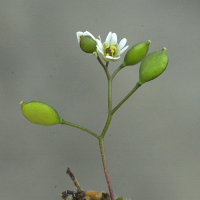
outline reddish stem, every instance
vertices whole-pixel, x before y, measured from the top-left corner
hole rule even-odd
[[[106,161],[104,146],[104,138],[101,138],[100,136],[99,140],[99,144],[101,152],[102,161],[105,175],[109,191],[111,200],[115,200],[114,197],[114,193],[113,191],[111,182],[110,177],[108,171],[108,169]]]

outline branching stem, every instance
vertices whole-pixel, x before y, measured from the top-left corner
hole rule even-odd
[[[123,63],[116,69],[112,75],[111,77],[108,70],[108,66],[109,62],[106,62],[106,65],[102,62],[98,55],[97,54],[97,59],[103,68],[106,74],[108,82],[108,113],[107,120],[100,136],[93,132],[83,127],[64,120],[62,120],[61,124],[69,125],[70,126],[75,127],[84,131],[92,135],[98,139],[99,140],[99,144],[101,155],[103,166],[104,171],[108,187],[110,195],[111,200],[115,200],[114,198],[114,194],[110,178],[106,161],[105,151],[104,146],[104,138],[111,122],[112,118],[113,115],[126,100],[141,86],[141,83],[138,82],[135,86],[119,103],[113,110],[112,107],[112,81],[118,72],[124,67]]]

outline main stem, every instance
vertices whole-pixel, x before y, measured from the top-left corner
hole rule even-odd
[[[124,67],[123,63],[117,68],[111,77],[108,70],[108,61],[105,66],[99,57],[98,55],[97,58],[97,59],[102,66],[106,74],[108,82],[108,115],[106,123],[102,132],[100,136],[89,130],[84,127],[78,125],[64,120],[62,119],[60,123],[63,124],[71,126],[82,130],[86,132],[87,132],[95,137],[99,140],[99,143],[102,161],[105,175],[107,183],[109,190],[111,200],[115,200],[114,197],[114,193],[112,187],[111,181],[109,176],[108,169],[106,161],[105,151],[104,146],[104,138],[112,119],[113,114],[117,111],[122,104],[142,85],[139,81],[136,85],[118,105],[113,109],[112,108],[112,81],[117,73]]]
[[[109,126],[111,122],[112,118],[113,115],[126,100],[141,86],[141,83],[139,81],[136,85],[118,105],[113,109],[112,108],[112,81],[117,73],[124,67],[123,63],[118,67],[112,75],[111,77],[108,70],[108,61],[105,66],[99,57],[97,55],[97,58],[99,62],[102,66],[107,76],[108,84],[108,115],[107,120],[101,135],[98,137],[101,154],[101,155],[103,166],[104,171],[108,187],[110,195],[111,200],[115,200],[114,197],[114,193],[112,187],[111,180],[108,172],[108,168],[107,166],[105,153],[104,144],[104,138]]]
[[[113,113],[112,115],[112,80],[110,76],[107,67],[108,67],[108,63],[107,61],[106,66],[102,63],[100,58],[98,56],[97,58],[98,60],[104,69],[106,73],[108,82],[108,115],[106,123],[102,132],[98,139],[99,139],[99,143],[101,154],[101,155],[103,166],[104,171],[108,187],[110,195],[111,200],[115,200],[114,197],[114,193],[112,187],[111,180],[108,172],[108,168],[107,166],[105,153],[104,144],[104,138],[110,124],[112,117]]]
[[[104,146],[104,138],[100,137],[99,139],[99,143],[101,154],[103,166],[106,179],[110,195],[111,200],[115,200],[114,197],[114,193],[112,187],[111,181],[108,171],[108,169],[106,161]]]

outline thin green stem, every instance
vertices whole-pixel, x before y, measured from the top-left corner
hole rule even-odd
[[[110,195],[111,200],[114,200],[114,193],[113,191],[111,182],[106,161],[105,151],[104,146],[104,138],[109,126],[111,122],[112,116],[113,114],[111,113],[112,109],[112,81],[110,77],[108,77],[108,115],[107,120],[101,135],[99,139],[99,143],[101,154],[103,166],[104,171],[108,187]]]
[[[110,75],[108,69],[107,68],[103,63],[98,55],[97,54],[97,59],[103,68],[106,74],[108,81],[110,79]]]
[[[111,80],[113,80],[116,75],[121,69],[125,67],[123,63],[114,71],[114,72],[111,77]]]
[[[100,136],[99,136],[93,132],[83,127],[73,123],[63,120],[62,120],[61,124],[63,124],[71,126],[82,130],[92,135],[98,139],[100,148],[103,167],[106,179],[109,191],[111,200],[114,200],[114,194],[108,170],[105,153],[104,144],[104,138],[107,131],[111,122],[113,114],[117,111],[117,110],[141,85],[142,84],[138,82],[136,85],[122,101],[113,109],[112,108],[112,81],[118,72],[124,67],[123,63],[118,67],[112,75],[111,77],[108,70],[108,61],[105,66],[97,54],[97,59],[103,68],[106,74],[108,81],[108,115],[107,120],[105,124],[104,128]]]
[[[101,137],[105,138],[104,137],[110,124],[112,117],[112,112],[111,114],[112,108],[112,81],[110,78],[108,81],[108,115],[106,123],[102,132]]]
[[[106,161],[104,146],[104,138],[102,137],[100,138],[99,139],[99,143],[101,154],[103,166],[106,179],[109,190],[111,200],[114,200],[114,193],[113,191],[111,182],[110,177],[108,171],[108,169]]]
[[[112,116],[111,112],[108,116],[106,123],[102,132],[101,137],[104,138],[109,126],[111,122]]]
[[[139,88],[142,84],[139,82],[138,81],[134,88],[130,91],[124,99],[113,109],[111,113],[114,114],[125,101]]]
[[[66,121],[62,119],[62,120],[61,124],[68,125],[82,130],[92,135],[98,139],[99,139],[99,136],[93,132],[87,129],[86,128],[76,124]]]
[[[112,81],[110,78],[108,81],[108,114],[111,112],[112,108]]]

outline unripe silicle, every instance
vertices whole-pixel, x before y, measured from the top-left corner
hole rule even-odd
[[[110,200],[110,198],[109,194],[105,192],[93,191],[85,191],[85,196],[89,197],[90,200]]]
[[[126,66],[134,65],[142,61],[142,60],[146,55],[149,49],[149,46],[151,42],[149,39],[147,42],[141,42],[133,46],[126,54],[124,60],[123,65]]]
[[[164,72],[168,64],[168,56],[166,53],[166,48],[164,48],[160,51],[153,52],[146,56],[143,60],[140,66],[139,75],[140,76],[139,78],[140,80],[138,81],[142,84],[146,82],[150,81],[156,78]]]
[[[123,197],[119,197],[115,200],[123,200]]]
[[[92,37],[88,36],[80,36],[80,48],[86,53],[91,53],[96,52],[96,47],[97,43]]]
[[[42,102],[37,101],[33,101],[26,103],[22,101],[21,103],[20,101],[22,112],[25,118],[26,118],[31,122],[36,124],[45,125],[52,125],[59,124],[63,121],[62,120],[58,114],[57,111],[47,104]]]

